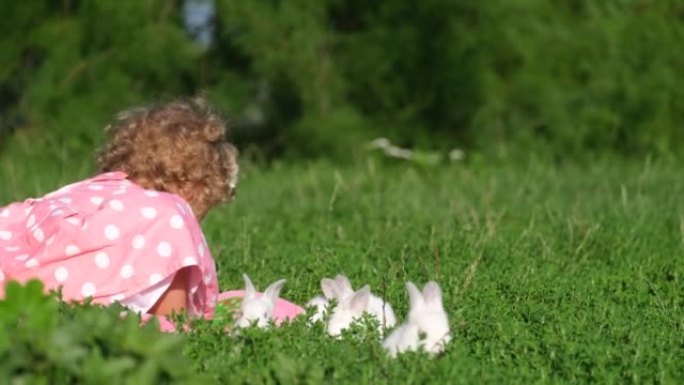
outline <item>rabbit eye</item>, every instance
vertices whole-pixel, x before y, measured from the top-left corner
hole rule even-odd
[[[266,312],[264,312],[263,315],[264,318],[268,318],[268,313]]]

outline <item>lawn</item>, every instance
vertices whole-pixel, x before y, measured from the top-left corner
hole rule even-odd
[[[281,296],[301,304],[319,292],[319,279],[344,272],[356,286],[369,283],[374,292],[389,300],[402,320],[408,305],[403,283],[436,280],[442,288],[454,338],[442,357],[433,358],[420,354],[407,354],[393,361],[385,355],[376,336],[359,331],[341,340],[328,339],[322,327],[309,328],[300,322],[269,331],[251,330],[234,339],[206,325],[187,335],[184,352],[199,370],[224,383],[462,383],[466,384],[593,383],[684,383],[684,182],[681,165],[665,162],[611,160],[553,165],[547,162],[470,162],[423,168],[370,157],[344,166],[328,162],[276,163],[264,168],[245,164],[236,202],[213,212],[202,224],[217,261],[221,289],[242,288],[241,274],[246,271],[260,290],[279,277],[288,279]],[[61,159],[26,162],[13,156],[0,159],[0,203],[47,191],[90,172],[87,163]]]

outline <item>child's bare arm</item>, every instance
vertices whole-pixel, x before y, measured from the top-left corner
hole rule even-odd
[[[169,287],[166,291],[149,311],[152,314],[165,316],[172,314],[173,311],[180,312],[187,308],[187,297],[186,268],[185,268],[178,271],[174,277]]]

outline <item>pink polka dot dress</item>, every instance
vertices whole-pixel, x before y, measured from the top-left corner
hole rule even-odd
[[[144,189],[126,179],[126,173],[110,172],[68,186],[38,199],[31,199],[0,208],[0,295],[4,297],[4,286],[9,279],[21,282],[34,278],[41,279],[49,290],[61,287],[64,300],[80,300],[91,296],[96,303],[109,304],[117,301],[135,311],[147,312],[168,288],[176,272],[188,266],[188,310],[191,316],[212,316],[218,292],[218,288],[215,265],[199,225],[189,205],[180,197],[172,194]]]

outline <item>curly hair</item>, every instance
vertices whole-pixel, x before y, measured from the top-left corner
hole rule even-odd
[[[192,206],[205,212],[216,204],[229,200],[234,196],[238,171],[236,148],[227,141],[227,128],[223,121],[202,98],[188,100],[179,100],[143,108],[136,108],[120,113],[106,129],[106,142],[97,154],[97,164],[101,172],[120,171],[125,172],[131,180],[145,188],[168,192],[183,196]]]

